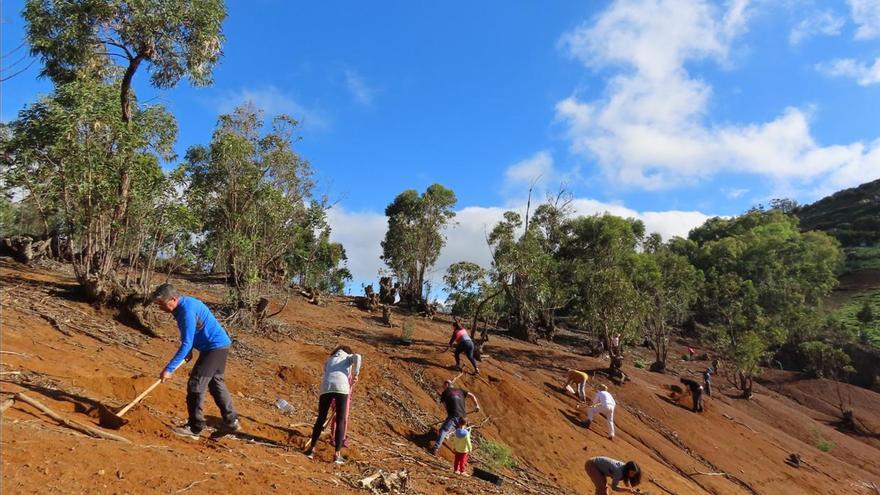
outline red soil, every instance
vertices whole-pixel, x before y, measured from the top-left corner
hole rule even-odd
[[[449,323],[415,318],[414,343],[407,348],[396,344],[400,328],[388,329],[341,297],[320,308],[297,298],[276,318],[294,329],[290,336],[260,336],[227,328],[237,341],[226,372],[242,420],[240,436],[190,441],[171,436],[167,425],[184,423],[186,367],[129,413],[130,423],[115,432],[133,441],[131,445],[86,437],[61,426],[27,404],[17,403],[3,414],[0,435],[2,493],[232,493],[357,493],[356,481],[379,469],[408,469],[411,493],[592,493],[582,465],[589,456],[604,455],[638,462],[643,470],[643,494],[872,494],[866,483],[880,481],[880,451],[876,437],[867,439],[835,430],[832,410],[814,398],[827,395],[824,382],[787,382],[768,374],[772,391],[758,384],[753,401],[735,400],[733,388],[718,378],[703,415],[689,412],[689,398],[670,400],[668,387],[679,379],[624,365],[633,380],[622,387],[607,383],[618,401],[616,440],[607,440],[602,419],[584,430],[575,398],[562,389],[566,370],[604,368],[607,362],[582,356],[556,345],[540,347],[495,336],[487,345],[481,376],[463,375],[457,383],[477,395],[485,411],[469,416],[482,437],[511,446],[520,468],[502,472],[510,478],[500,487],[452,475],[449,449],[435,459],[423,451],[436,435],[425,426],[443,418],[435,392],[444,379],[454,377],[451,355],[443,352]],[[69,299],[63,288],[73,283],[68,274],[4,263],[0,268],[0,338],[4,352],[0,388],[3,393],[25,392],[68,418],[97,426],[96,402],[119,407],[148,386],[177,347],[176,330],[169,316],[162,330],[163,339],[147,339],[84,303]],[[322,362],[336,344],[348,344],[365,357],[361,378],[353,397],[347,465],[331,465],[332,448],[322,439],[314,462],[299,453],[314,420]],[[852,394],[857,419],[878,425],[878,394],[859,389]],[[223,300],[224,287],[174,280],[185,292],[215,303]],[[75,328],[98,325],[155,358],[90,337]],[[59,324],[73,336],[64,335],[39,314],[46,306],[70,318]],[[272,404],[280,395],[296,407],[292,416],[283,415]],[[790,453],[799,453],[808,464],[798,469],[783,462]],[[707,363],[674,363],[676,372],[696,371]],[[826,439],[835,445],[828,453],[815,448],[816,438]],[[205,411],[214,422],[218,413],[209,398]],[[591,388],[604,381],[593,377]]]

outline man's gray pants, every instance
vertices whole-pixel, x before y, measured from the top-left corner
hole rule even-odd
[[[224,424],[228,425],[234,422],[237,418],[231,395],[228,390],[224,380],[225,366],[229,351],[229,346],[208,351],[201,352],[190,374],[187,387],[187,395],[186,399],[189,417],[188,424],[194,432],[199,432],[205,428],[206,424],[202,406],[206,389],[210,393],[221,413]]]

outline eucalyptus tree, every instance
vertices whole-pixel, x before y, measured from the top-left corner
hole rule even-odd
[[[23,13],[27,26],[27,38],[32,53],[42,59],[44,66],[42,73],[58,85],[86,78],[113,78],[118,85],[122,119],[127,123],[133,116],[131,89],[133,78],[142,64],[148,65],[151,85],[158,88],[171,88],[185,76],[197,87],[211,84],[213,67],[219,59],[224,38],[220,27],[226,16],[225,2],[219,0],[28,0]]]
[[[175,119],[159,105],[137,107],[128,123],[122,119],[115,103],[115,87],[87,79],[59,86],[54,94],[26,107],[11,125],[12,137],[7,143],[3,158],[10,172],[6,180],[21,187],[47,210],[57,212],[65,237],[69,241],[74,273],[92,299],[106,301],[127,293],[115,277],[123,249],[122,236],[117,235],[126,227],[116,215],[120,202],[133,203],[144,226],[152,229],[147,237],[154,236],[157,224],[151,215],[161,210],[159,202],[168,186],[159,161],[174,159],[173,146],[177,129]],[[120,182],[128,179],[134,194],[121,195]]]
[[[229,114],[221,115],[209,145],[192,146],[187,152],[184,166],[188,183],[187,198],[202,222],[199,231],[203,237],[204,251],[214,256],[214,264],[224,269],[233,288],[233,302],[240,308],[255,309],[261,292],[270,281],[270,273],[284,268],[297,240],[298,231],[309,221],[308,202],[314,186],[311,164],[300,157],[293,147],[298,122],[290,116],[278,115],[266,125],[261,111],[246,103]]]
[[[420,195],[416,190],[410,189],[399,194],[386,208],[385,213],[388,219],[388,228],[382,243],[382,258],[386,264],[394,273],[401,285],[401,304],[413,306],[425,303],[424,291],[428,272],[435,264],[447,239],[443,231],[456,215],[452,209],[457,201],[454,192],[440,184],[432,184]]]

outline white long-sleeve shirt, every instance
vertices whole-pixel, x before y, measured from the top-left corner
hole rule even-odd
[[[325,364],[324,373],[320,391],[321,395],[328,393],[334,393],[349,394],[350,390],[349,375],[358,376],[360,369],[362,360],[360,354],[349,354],[340,350],[329,357]]]
[[[607,391],[600,391],[595,394],[592,402],[594,405],[597,404],[606,408],[611,408],[615,407],[616,403],[614,399],[611,394]]]

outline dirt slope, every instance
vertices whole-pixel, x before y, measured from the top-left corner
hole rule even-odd
[[[436,391],[443,379],[454,377],[451,355],[443,352],[448,323],[417,320],[413,346],[397,346],[398,329],[383,328],[377,318],[354,307],[343,297],[321,308],[295,298],[276,319],[284,324],[280,331],[262,336],[229,330],[236,341],[226,375],[242,419],[242,434],[213,440],[185,441],[169,434],[168,425],[185,422],[185,369],[131,412],[131,422],[118,432],[133,442],[128,444],[90,438],[58,425],[28,405],[17,403],[2,416],[2,493],[324,493],[357,493],[356,481],[379,470],[409,470],[409,493],[591,493],[582,465],[589,456],[602,455],[638,461],[644,471],[643,494],[869,494],[868,481],[880,482],[880,450],[875,442],[864,442],[836,431],[816,405],[759,387],[754,401],[740,401],[721,383],[701,416],[668,399],[666,387],[679,378],[626,367],[633,380],[623,387],[609,386],[618,400],[616,440],[607,440],[602,419],[584,430],[575,400],[560,387],[566,370],[602,368],[605,362],[581,356],[556,345],[544,348],[502,338],[492,338],[481,377],[466,374],[457,382],[477,395],[485,411],[469,416],[481,436],[511,446],[520,467],[503,472],[508,477],[501,487],[452,475],[448,449],[435,459],[424,451],[443,412],[436,402]],[[149,385],[176,348],[176,330],[170,317],[162,331],[165,339],[148,339],[72,296],[73,280],[64,270],[34,270],[6,262],[0,265],[0,337],[3,351],[0,390],[5,394],[23,391],[75,421],[97,425],[95,403],[121,405]],[[350,345],[364,355],[364,369],[354,394],[347,465],[330,464],[331,448],[322,440],[315,462],[299,454],[314,419],[321,366],[329,350],[339,343]],[[223,300],[223,286],[175,280],[183,291],[213,303]],[[856,404],[877,422],[876,394],[853,395]],[[283,415],[272,404],[280,395],[296,406],[293,415]],[[786,455],[799,452],[809,465],[798,469],[783,463]],[[835,447],[825,454],[814,446],[816,437],[830,440]],[[209,400],[205,410],[215,423],[217,410]],[[674,367],[681,372],[697,371],[698,365]]]

